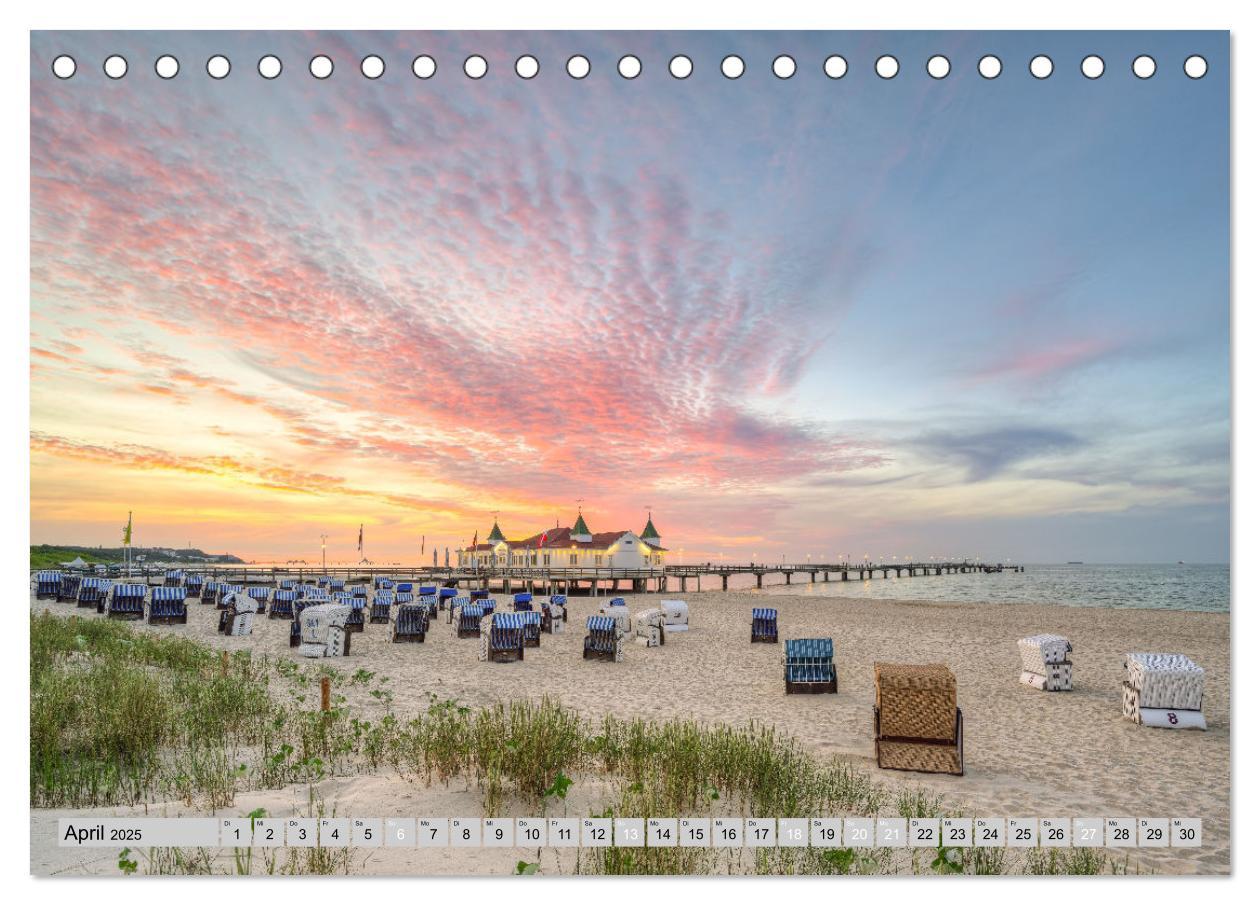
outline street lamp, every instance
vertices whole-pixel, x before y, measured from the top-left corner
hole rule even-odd
[[[326,544],[327,534],[321,534],[321,558],[322,570],[326,572]]]

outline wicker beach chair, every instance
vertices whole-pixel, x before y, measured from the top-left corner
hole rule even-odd
[[[834,663],[834,646],[831,638],[786,639],[783,650],[785,693],[790,694],[837,693],[837,675]]]
[[[391,611],[395,601],[395,596],[392,590],[379,590],[375,593],[369,614],[369,623],[374,624],[389,624]]]
[[[268,599],[271,593],[269,588],[262,586],[251,586],[246,589],[246,596],[255,603],[255,612],[265,614],[267,610]]]
[[[689,630],[689,606],[684,600],[661,600],[660,607],[665,614],[664,627],[666,632],[680,632]]]
[[[203,583],[200,598],[200,604],[217,604],[220,583],[212,580],[207,580]]]
[[[523,633],[523,642],[525,647],[541,647],[541,615],[539,611],[529,610],[516,614],[522,617]]]
[[[198,574],[191,574],[186,577],[184,586],[185,592],[185,599],[199,599],[202,593],[205,580],[204,577]]]
[[[634,629],[632,616],[627,605],[622,598],[613,598],[599,607],[599,614],[614,620],[619,633],[623,636],[632,634]]]
[[[392,591],[394,587],[395,583],[390,577],[374,577],[373,584],[374,590],[383,590]]]
[[[351,613],[351,606],[344,604],[335,603],[310,606],[303,611],[301,619],[301,642],[298,647],[298,654],[309,657],[333,657],[349,655],[351,635],[346,629]]]
[[[403,582],[399,581],[394,588],[395,594],[412,594],[414,589],[414,583],[409,581]]]
[[[87,576],[81,582],[76,606],[94,608],[99,612],[103,611],[103,603],[110,593],[111,583],[109,579],[92,576]]]
[[[344,631],[348,633],[361,633],[364,629],[366,609],[366,598],[358,596],[351,591],[332,594],[334,604],[346,605],[350,607],[350,612],[344,624]]]
[[[164,579],[163,586],[170,587],[183,587],[184,583],[184,573],[180,570],[167,570],[164,574]]]
[[[587,625],[587,634],[583,642],[583,659],[590,659],[621,662],[623,658],[622,639],[617,620],[611,616],[604,615],[588,616]]]
[[[541,631],[550,634],[562,633],[567,618],[566,605],[567,599],[562,595],[556,595],[541,605]]]
[[[1202,711],[1205,671],[1185,655],[1166,653],[1129,653],[1125,661],[1126,678],[1123,683],[1122,712],[1125,717],[1142,726],[1173,729],[1193,729],[1206,730],[1206,722]]]
[[[294,606],[298,599],[299,592],[295,589],[278,589],[273,596],[268,619],[286,619],[291,620],[295,617]]]
[[[78,575],[63,575],[60,580],[55,598],[57,602],[76,602],[78,597],[79,591],[83,577]]]
[[[1021,666],[1020,684],[1047,691],[1071,691],[1071,679],[1072,662],[1066,658],[1072,650],[1072,644],[1065,637],[1049,634],[1040,634],[1020,639],[1017,643]]]
[[[429,611],[427,607],[408,604],[403,604],[395,608],[390,640],[395,643],[409,642],[418,643],[423,643],[427,634],[430,620]]]
[[[421,585],[415,590],[416,596],[432,596],[436,597],[438,592],[438,587],[435,585]]]
[[[533,611],[533,597],[532,593],[518,593],[513,595],[513,611],[518,612]]]
[[[113,585],[107,612],[107,617],[112,619],[143,620],[145,615],[144,608],[147,586],[143,584],[126,583]]]
[[[664,645],[666,638],[664,623],[665,615],[661,608],[657,607],[636,614],[634,622],[636,643],[641,643],[650,648]]]
[[[409,591],[396,591],[394,594],[394,606],[411,605],[414,603],[413,594]]]
[[[299,614],[296,611],[294,617],[290,622],[289,647],[298,647],[301,643],[301,623]]]
[[[480,603],[469,603],[458,608],[456,638],[481,638],[481,619],[487,614]]]
[[[218,587],[218,591],[216,599],[216,606],[220,609],[225,608],[229,597],[245,594],[243,585],[236,585],[225,583],[221,583]]]
[[[151,594],[148,620],[149,624],[187,624],[187,612],[184,587],[171,585],[152,588]]]
[[[61,572],[54,570],[44,570],[36,572],[35,579],[35,595],[37,600],[50,599],[57,599],[61,581]]]
[[[448,605],[449,601],[459,596],[458,589],[451,587],[439,588],[437,593],[439,609],[445,609]]]
[[[770,608],[753,608],[752,612],[751,633],[750,637],[751,643],[778,643],[777,610]]]
[[[876,663],[874,667],[876,699],[874,713],[877,764],[880,768],[911,771],[962,775],[964,771],[963,716],[957,705],[955,676],[944,664],[919,665]]]
[[[483,629],[480,660],[491,662],[510,662],[524,659],[525,634],[523,613],[505,612],[491,614],[488,629]]]
[[[346,589],[346,583],[345,579],[334,578],[330,578],[327,585],[330,594],[345,591]]]
[[[256,603],[246,595],[233,595],[229,600],[225,608],[219,612],[218,633],[230,636],[244,636],[252,633],[253,623],[257,615]]]
[[[469,596],[471,600],[476,601],[484,600],[488,599],[490,595],[488,589],[477,589],[470,591]]]

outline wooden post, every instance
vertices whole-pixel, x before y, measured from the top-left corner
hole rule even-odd
[[[321,700],[321,711],[326,713],[330,711],[331,707],[331,685],[330,678],[325,676],[321,680],[320,684]]]
[[[228,676],[229,666],[229,654],[227,650],[221,651],[220,664],[220,675],[224,677]]]

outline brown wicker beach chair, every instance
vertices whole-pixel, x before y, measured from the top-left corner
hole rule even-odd
[[[880,768],[961,775],[964,771],[963,750],[963,717],[956,700],[956,681],[951,671],[943,664],[910,665],[904,664],[876,663],[874,667],[876,695],[874,714],[877,763]]]

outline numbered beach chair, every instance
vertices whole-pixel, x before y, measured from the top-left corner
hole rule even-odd
[[[831,638],[807,638],[803,639],[789,639],[784,642],[783,653],[785,692],[791,694],[837,693],[837,676],[834,661],[834,646]]]
[[[666,633],[664,624],[665,614],[661,608],[658,607],[643,611],[635,615],[635,640],[649,648],[662,646],[665,642]]]
[[[524,646],[538,648],[541,643],[540,637],[541,633],[541,614],[537,611],[530,610],[521,612],[517,614],[522,618]]]
[[[600,606],[599,614],[614,619],[620,635],[630,635],[633,631],[633,619],[623,598],[614,598]]]
[[[153,587],[150,597],[150,603],[148,620],[149,624],[187,624],[187,612],[184,587],[176,585]]]
[[[230,636],[242,636],[251,634],[257,611],[255,601],[247,595],[235,594],[228,599],[226,607],[219,612],[218,633]]]
[[[374,624],[388,624],[390,620],[391,610],[395,602],[395,594],[390,590],[378,590],[375,594],[369,614],[369,623]]]
[[[563,595],[553,595],[549,600],[541,605],[541,631],[550,634],[562,633],[567,617],[567,598]]]
[[[99,612],[103,612],[103,604],[110,592],[111,583],[108,579],[94,576],[88,576],[83,579],[80,586],[77,602],[77,607],[89,607],[95,609]]]
[[[282,619],[293,620],[295,615],[294,606],[298,599],[299,592],[294,589],[278,589],[273,596],[268,619]]]
[[[587,625],[587,634],[583,642],[583,659],[591,659],[618,662],[623,660],[622,639],[616,618],[605,615],[588,616]]]
[[[490,662],[510,662],[524,659],[524,631],[523,614],[503,612],[490,615],[488,627],[482,629],[480,660]]]
[[[457,638],[481,638],[481,620],[487,614],[480,603],[469,603],[458,608],[456,632]]]
[[[53,570],[45,570],[36,572],[35,579],[35,595],[37,600],[50,599],[57,599],[61,581],[61,572]]]
[[[964,771],[963,716],[957,705],[955,676],[943,663],[925,665],[876,663],[874,667],[875,687],[874,725],[877,765],[883,769],[962,775]]]
[[[778,643],[777,609],[769,608],[753,608],[752,612],[751,633],[750,639],[752,643]]]
[[[345,629],[351,614],[351,607],[346,604],[333,604],[309,606],[303,611],[301,619],[301,642],[298,647],[298,653],[302,656],[319,658],[346,656],[350,651],[350,633]]]
[[[1123,684],[1122,711],[1125,717],[1142,726],[1172,729],[1193,729],[1206,730],[1206,722],[1202,711],[1205,671],[1185,655],[1172,653],[1128,653],[1125,663],[1126,679]]]
[[[533,609],[533,597],[532,593],[518,593],[513,596],[513,611],[519,612],[529,611]]]
[[[77,600],[82,580],[82,576],[74,575],[63,575],[60,580],[55,599],[59,602],[76,602]]]
[[[665,632],[681,632],[689,630],[689,606],[684,600],[662,600],[659,604],[665,615]]]
[[[246,589],[246,596],[254,602],[256,613],[266,614],[267,610],[268,599],[271,593],[269,588],[261,586],[251,586]]]
[[[391,641],[395,643],[423,643],[428,631],[430,619],[428,607],[408,604],[404,604],[395,607],[391,635]]]
[[[107,615],[109,619],[143,620],[145,615],[144,608],[147,586],[143,584],[126,583],[113,586],[108,608]]]
[[[1046,691],[1071,691],[1071,678],[1072,665],[1067,656],[1073,649],[1067,638],[1051,634],[1040,634],[1020,639],[1017,643],[1021,666],[1020,684]]]

